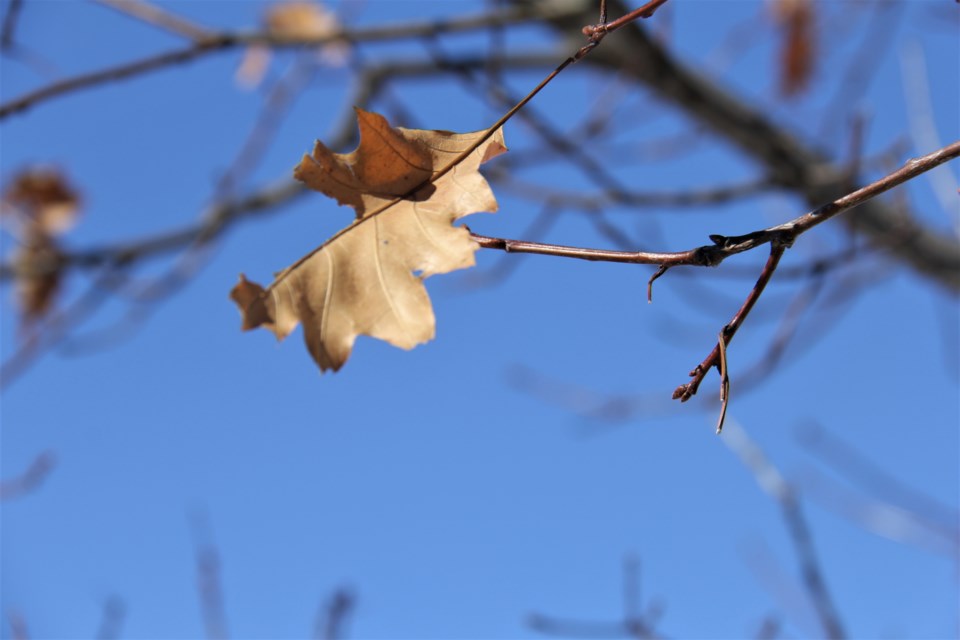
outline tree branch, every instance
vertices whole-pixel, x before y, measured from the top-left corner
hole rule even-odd
[[[833,200],[849,190],[848,174],[843,168],[832,164],[826,157],[795,138],[747,103],[680,62],[636,24],[620,30],[615,37],[607,38],[585,62],[615,71],[649,87],[660,98],[675,105],[695,120],[702,123],[766,168],[766,172],[785,187],[801,195],[812,205]],[[878,202],[873,202],[859,210],[858,215],[845,220],[849,228],[870,238],[873,243],[886,247],[891,255],[924,276],[955,293],[960,293],[960,240],[925,227],[918,221],[906,221],[897,210]],[[593,19],[596,3],[592,0],[570,0],[580,10],[549,19],[550,23],[565,36],[578,31]],[[546,0],[511,0],[518,6],[543,8],[549,4]],[[609,0],[612,13],[628,14],[621,1]]]
[[[0,105],[0,120],[53,98],[79,90],[132,77],[178,64],[182,64],[211,53],[245,46],[260,45],[275,48],[288,48],[318,46],[340,41],[355,43],[425,37],[440,34],[479,30],[499,25],[512,24],[562,15],[563,11],[552,9],[542,11],[527,7],[515,7],[504,10],[446,20],[420,21],[351,30],[347,29],[321,37],[290,37],[263,31],[240,33],[215,33],[197,40],[189,46],[54,82]]]

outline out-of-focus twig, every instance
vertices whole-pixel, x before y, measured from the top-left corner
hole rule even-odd
[[[798,483],[811,498],[821,505],[848,520],[864,530],[876,535],[901,544],[907,544],[960,562],[960,529],[957,525],[957,517],[947,521],[938,521],[917,510],[901,506],[867,495],[857,493],[817,471],[810,469],[798,477]]]
[[[595,195],[578,191],[558,189],[554,187],[529,183],[508,175],[494,179],[497,184],[513,194],[527,198],[541,200],[546,196],[557,199],[570,208],[594,209],[618,205],[641,208],[682,208],[722,204],[735,200],[761,194],[776,188],[775,183],[766,177],[737,183],[712,187],[699,186],[686,189],[658,192],[642,192],[626,190],[617,192],[605,192]]]
[[[727,362],[727,346],[752,310],[775,272],[784,252],[789,245],[783,242],[775,242],[771,244],[770,254],[756,283],[730,322],[721,329],[717,344],[707,357],[690,372],[692,380],[677,387],[673,393],[673,398],[684,402],[697,393],[698,387],[711,368],[715,367],[719,368],[721,379],[721,408],[716,430],[718,434],[721,433],[728,406],[730,389]]]
[[[212,540],[209,522],[205,511],[201,510],[191,514],[190,520],[195,548],[195,572],[197,591],[207,640],[227,640],[229,636],[224,601],[220,554],[218,548]]]
[[[318,612],[314,630],[314,640],[342,640],[347,637],[346,626],[348,617],[356,605],[356,599],[352,592],[345,588],[338,588]]]
[[[811,533],[802,511],[799,499],[794,489],[764,454],[757,444],[750,438],[745,429],[734,420],[728,420],[728,425],[723,441],[740,459],[755,478],[760,487],[779,505],[800,565],[802,582],[819,617],[825,636],[832,639],[841,639],[846,637],[844,626],[827,587],[814,547]]]
[[[100,4],[146,23],[176,34],[184,36],[195,41],[200,41],[211,36],[211,32],[178,15],[142,0],[95,0]]]
[[[37,489],[49,475],[56,463],[56,459],[52,451],[45,451],[36,456],[25,471],[18,476],[0,481],[0,502],[20,497]]]
[[[178,229],[137,240],[65,253],[51,263],[33,263],[25,274],[17,265],[6,263],[0,266],[0,281],[23,275],[36,275],[67,268],[95,269],[110,265],[128,265],[139,260],[178,250],[202,237],[209,239],[224,232],[231,223],[252,216],[276,213],[276,207],[287,204],[306,192],[302,185],[291,180],[284,179],[267,186],[237,201],[223,203],[213,207],[203,221]]]
[[[108,291],[125,277],[122,273],[113,268],[105,268],[83,294],[69,306],[47,316],[42,323],[31,329],[31,333],[23,339],[13,354],[6,357],[0,365],[0,389],[6,388],[21,376],[39,356],[56,344],[75,326],[83,321],[99,307]]]
[[[0,27],[0,51],[4,51],[9,49],[13,46],[15,33],[20,12],[23,4],[23,0],[9,0],[3,19],[2,27]]]
[[[940,138],[934,124],[935,116],[930,97],[930,88],[928,80],[928,70],[922,47],[917,41],[909,41],[900,49],[900,58],[905,97],[912,141],[915,149],[921,149],[930,146],[940,146]],[[929,181],[935,196],[940,203],[944,211],[950,218],[956,234],[960,237],[960,201],[957,182],[946,167],[929,172],[926,176]]]
[[[116,596],[111,596],[104,602],[99,628],[95,638],[98,640],[118,640],[121,636],[122,627],[126,613],[126,607],[123,600]]]
[[[912,489],[864,456],[838,436],[829,432],[820,425],[813,423],[801,427],[797,432],[797,440],[801,446],[849,480],[860,486],[863,490],[878,494],[900,506],[925,513],[929,517],[945,522],[954,521],[960,516],[955,509],[935,500],[928,495]]]
[[[659,265],[662,270],[653,276],[662,275],[663,269],[681,265],[704,266],[715,266],[731,255],[748,251],[762,244],[771,243],[771,253],[757,282],[732,320],[724,329],[724,337],[728,343],[749,314],[775,271],[784,252],[800,235],[820,224],[960,155],[960,140],[928,155],[911,160],[901,168],[870,184],[785,223],[736,237],[711,235],[714,244],[679,252],[669,253],[617,251],[583,248],[489,237],[472,234],[472,238],[482,247],[510,252],[537,254],[596,261]],[[701,382],[710,369],[719,363],[719,343],[704,360],[691,371],[692,380],[676,388],[672,397],[685,401],[695,395]],[[957,275],[960,286],[960,268]],[[960,262],[960,254],[956,258]]]
[[[816,424],[808,424],[798,430],[797,441],[806,449],[848,481],[859,487],[866,495],[858,496],[811,472],[802,477],[806,486],[828,506],[879,535],[960,557],[960,514],[956,509],[910,487],[864,456],[842,439]]]
[[[597,433],[597,423],[605,425],[624,425],[640,416],[647,418],[672,415],[675,405],[660,393],[630,394],[615,393],[590,389],[582,386],[563,382],[538,372],[528,367],[517,365],[505,371],[505,378],[508,385],[521,392],[531,395],[589,421],[590,433]]]
[[[802,234],[845,211],[863,204],[877,196],[959,156],[960,152],[960,140],[927,155],[908,161],[903,167],[872,183],[836,199],[788,222],[739,236],[711,236],[714,244],[678,252],[630,252],[583,248],[472,235],[483,248],[519,253],[530,253],[587,260],[636,264],[715,266],[728,257],[774,241],[789,243]],[[957,262],[956,286],[960,287],[960,254],[949,259]]]
[[[23,616],[20,612],[15,610],[7,612],[7,618],[10,629],[12,640],[30,640],[30,635],[25,618]]]
[[[584,62],[621,73],[650,88],[662,100],[677,107],[686,114],[729,142],[765,168],[765,173],[772,176],[785,187],[801,195],[812,205],[835,199],[847,190],[846,172],[832,164],[823,153],[804,143],[773,122],[768,115],[692,68],[681,63],[675,56],[640,28],[624,28],[597,48]],[[890,207],[875,201],[865,205],[858,213],[845,219],[847,226],[889,249],[890,255],[954,293],[960,290],[960,241],[914,220],[905,221]],[[579,7],[580,11],[549,20],[553,27],[562,34],[569,33],[590,20],[596,6],[592,0],[570,0],[568,7]],[[545,4],[544,0],[512,0],[516,5],[537,6]],[[628,12],[621,1],[609,0],[612,12]]]
[[[194,60],[214,52],[240,47],[258,45],[280,48],[319,46],[342,41],[353,43],[382,41],[424,37],[444,33],[451,33],[484,29],[497,24],[513,24],[542,18],[545,13],[514,7],[503,11],[444,20],[422,21],[351,30],[343,30],[327,35],[312,37],[291,37],[264,31],[241,33],[217,33],[198,40],[188,46],[57,81],[18,97],[0,105],[0,120],[50,99],[79,90],[117,81]],[[559,12],[555,10],[546,14],[554,15]]]
[[[632,638],[638,640],[654,640],[664,637],[656,630],[662,611],[661,603],[653,602],[643,612],[639,584],[639,561],[631,555],[625,558],[623,564],[623,620],[606,622],[577,620],[537,614],[532,614],[527,617],[527,625],[537,632],[554,637],[589,638],[593,639],[614,638]]]
[[[285,115],[313,78],[318,63],[311,57],[299,56],[293,63],[287,72],[269,91],[255,123],[229,168],[218,181],[214,201],[229,201],[239,186],[254,170],[266,153],[269,143],[274,137]]]

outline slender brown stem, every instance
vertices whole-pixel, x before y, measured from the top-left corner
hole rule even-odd
[[[678,387],[673,394],[673,398],[685,402],[696,393],[701,382],[712,367],[720,365],[722,359],[725,364],[726,348],[731,341],[756,303],[775,271],[783,254],[789,245],[783,242],[773,242],[771,246],[770,255],[755,285],[729,324],[725,326],[721,333],[721,337],[718,343],[706,358],[691,371],[690,375],[693,379],[689,382]],[[726,402],[724,401],[724,414]]]
[[[484,248],[519,253],[530,253],[588,260],[638,264],[716,266],[729,256],[751,250],[768,243],[778,243],[788,246],[799,236],[816,226],[960,155],[960,140],[932,153],[910,160],[901,168],[876,181],[785,223],[737,236],[710,235],[713,244],[673,253],[611,251],[489,237],[473,234],[473,238]]]
[[[795,237],[845,211],[859,205],[944,163],[960,156],[960,140],[957,140],[936,151],[921,157],[910,159],[899,169],[876,181],[820,207],[787,223],[768,229],[772,232],[788,231]]]
[[[650,264],[674,266],[687,265],[712,266],[715,247],[701,247],[681,252],[667,253],[639,251],[635,252],[585,248],[491,237],[471,233],[471,238],[484,249],[495,249],[511,253],[523,253],[545,255],[595,261],[635,264]]]

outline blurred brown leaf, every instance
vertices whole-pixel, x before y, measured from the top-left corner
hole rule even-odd
[[[53,307],[61,282],[59,263],[61,254],[56,237],[71,227],[76,221],[80,204],[80,197],[59,170],[45,168],[35,168],[21,171],[4,191],[0,206],[5,224],[19,241],[12,260],[18,274],[16,284],[16,296],[22,315],[22,326],[28,326],[44,317]]]
[[[773,10],[775,19],[780,27],[782,35],[780,46],[780,93],[785,96],[793,96],[802,92],[807,88],[812,77],[815,63],[815,16],[812,0],[774,0]]]
[[[61,253],[54,238],[48,235],[39,234],[30,238],[16,249],[12,260],[19,275],[16,281],[16,298],[21,311],[21,325],[28,327],[48,314],[52,309],[61,284],[61,272],[58,265]]]
[[[13,232],[18,235],[26,233],[39,232],[48,235],[58,235],[72,227],[76,220],[80,204],[79,195],[59,170],[47,168],[30,168],[22,171],[15,176],[3,193],[1,211],[6,220],[14,225]]]
[[[294,38],[318,38],[327,36],[337,32],[340,26],[335,14],[318,2],[302,1],[293,1],[274,4],[267,10],[264,20],[265,25],[270,32],[277,35]]]
[[[288,38],[323,38],[337,33],[341,27],[335,13],[317,2],[295,0],[288,2],[281,2],[271,5],[265,13],[262,21],[265,29],[273,35]],[[265,46],[253,46],[248,48],[236,73],[236,82],[245,87],[255,87],[261,83],[271,61],[271,50]],[[319,49],[322,62],[331,66],[341,66],[349,53],[349,46],[345,41],[328,43]]]
[[[496,212],[497,203],[485,179],[478,170],[481,164],[505,151],[501,129],[461,160],[460,155],[488,132],[461,133],[393,128],[382,116],[357,109],[360,132],[359,148],[348,154],[334,154],[318,140],[312,155],[305,156],[295,170],[295,177],[314,189],[356,209],[356,220],[314,251],[280,273],[267,289],[242,277],[230,295],[242,312],[244,329],[266,326],[281,340],[302,321],[308,349],[322,370],[338,370],[348,358],[357,335],[370,335],[407,350],[434,337],[435,319],[422,279],[432,275],[473,266],[476,246],[467,230],[451,223],[473,212]]]

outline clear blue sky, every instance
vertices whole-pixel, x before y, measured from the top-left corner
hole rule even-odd
[[[800,586],[797,562],[777,506],[714,431],[717,377],[708,376],[695,403],[673,404],[669,393],[703,357],[752,284],[761,256],[746,256],[693,279],[672,271],[658,281],[652,306],[644,298],[650,268],[478,252],[478,268],[428,280],[438,322],[437,340],[408,353],[362,337],[341,373],[320,377],[297,333],[279,345],[265,330],[244,334],[227,293],[241,271],[262,282],[346,224],[352,214],[316,193],[272,216],[237,224],[187,287],[158,305],[131,331],[124,299],[108,302],[68,341],[42,358],[2,395],[2,478],[14,477],[42,451],[53,451],[57,465],[37,492],[2,504],[2,611],[20,613],[34,638],[92,637],[109,597],[124,602],[123,638],[203,638],[193,559],[198,537],[219,550],[228,630],[236,638],[309,638],[318,610],[337,587],[348,587],[357,596],[348,635],[357,638],[539,638],[523,622],[532,612],[579,620],[616,620],[622,615],[621,568],[625,555],[640,558],[643,602],[665,606],[658,628],[674,637],[746,637],[774,613],[794,638],[820,634]],[[816,423],[894,477],[948,507],[947,527],[957,531],[960,408],[957,299],[889,262],[874,259],[867,270],[831,278],[779,369],[748,391],[736,382],[766,351],[799,288],[795,280],[776,281],[730,349],[734,391],[729,418],[744,427],[788,478],[797,482],[827,582],[850,635],[857,637],[952,637],[958,633],[956,539],[934,550],[876,535],[834,508],[840,489],[902,507],[876,483],[866,494],[798,443],[798,430]],[[233,50],[159,72],[56,99],[0,123],[0,173],[5,179],[27,162],[60,164],[85,194],[83,218],[63,242],[77,249],[173,229],[197,219],[256,118],[263,94],[238,89],[233,77],[243,52]],[[775,44],[758,2],[672,0],[668,19],[683,59],[709,73],[716,65],[741,95],[841,159],[847,151],[844,127],[824,128],[822,115],[842,82],[830,60],[847,60],[871,23],[854,3],[829,3],[830,31],[821,34],[822,67],[813,93],[790,105],[776,99]],[[901,3],[898,30],[870,57],[877,73],[857,107],[869,116],[865,150],[878,153],[909,133],[900,51],[918,44],[926,59],[935,129],[943,144],[959,138],[957,7],[921,0]],[[179,39],[90,2],[25,2],[18,39],[65,76],[176,47]],[[651,249],[678,250],[794,217],[806,206],[773,193],[738,205],[683,211],[609,211],[609,218]],[[297,101],[244,190],[287,176],[315,138],[325,138],[349,107],[350,72],[328,68]],[[395,83],[380,110],[399,103],[419,127],[470,131],[493,122],[500,111],[454,78]],[[643,192],[720,184],[752,176],[752,167],[723,146],[704,145],[693,153],[652,163],[612,162],[616,176]],[[576,67],[560,77],[532,107],[564,132],[576,127],[611,83]],[[629,145],[690,128],[640,92],[625,92],[616,119]],[[480,11],[483,2],[380,1],[360,3],[349,12],[357,25]],[[265,2],[187,1],[161,4],[211,27],[253,27]],[[476,232],[518,238],[540,209],[530,200],[499,192],[500,212],[466,219]],[[784,259],[785,269],[846,246],[845,235],[826,227],[803,237]],[[546,240],[609,248],[582,214],[564,213]],[[19,60],[0,59],[4,102],[50,80]],[[923,177],[905,191],[916,212],[930,224],[948,230],[950,218]],[[523,179],[565,188],[586,188],[583,177],[561,162],[521,168]],[[604,394],[651,402],[614,422],[576,412]],[[427,58],[420,43],[364,46],[365,61]],[[17,312],[4,285],[0,338],[4,359],[17,348]],[[506,40],[507,51],[544,50],[551,32],[531,27]],[[506,142],[516,156],[539,143],[528,127],[517,120],[506,127]],[[503,260],[519,260],[519,270],[497,287],[471,286]],[[443,39],[447,52],[486,51],[488,39],[477,35]],[[524,94],[543,74],[528,71],[509,77],[513,92]],[[65,304],[83,292],[90,276],[75,274],[67,279]],[[728,65],[715,52],[731,50],[731,37],[747,47]],[[138,278],[162,273],[169,261],[140,267]],[[292,57],[274,59],[273,79]],[[888,528],[906,520],[884,510]],[[518,389],[517,376],[544,385]],[[957,185],[957,163],[942,170]],[[88,348],[106,334],[110,348]],[[4,236],[4,260],[15,245]]]

